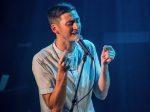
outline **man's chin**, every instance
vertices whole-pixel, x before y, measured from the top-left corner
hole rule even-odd
[[[74,34],[72,34],[71,39],[71,41],[75,41],[77,36],[80,36],[80,34],[78,33]]]
[[[74,42],[76,38],[77,35],[72,35],[70,38],[70,42]]]

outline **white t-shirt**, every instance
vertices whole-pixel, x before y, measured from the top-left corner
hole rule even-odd
[[[51,112],[49,108],[46,105],[43,98],[42,99],[42,94],[52,93],[54,89],[57,75],[57,65],[60,58],[63,52],[56,47],[55,42],[54,43],[43,49],[34,56],[32,64],[32,70],[36,80],[39,90],[40,103],[41,107],[41,112]],[[100,90],[99,92],[98,82],[100,71],[100,66],[99,61],[94,44],[87,40],[84,40],[85,43],[89,50],[93,56],[95,61],[95,67],[93,60],[92,62],[89,56],[88,55],[84,64],[80,83],[77,95],[77,101],[78,101],[82,98],[89,92],[93,85],[94,84],[93,90],[96,96],[99,98],[101,94]],[[81,70],[82,63],[82,59],[84,55],[84,52],[78,43],[75,42],[73,46],[73,50],[72,52],[67,54],[67,58],[70,66],[68,71],[67,72],[67,79],[66,100],[65,105],[63,109],[63,112],[68,112],[71,107],[72,101],[74,97],[75,91]],[[75,105],[74,110],[73,112],[94,112],[93,104],[91,99],[92,91],[86,97],[77,104]]]

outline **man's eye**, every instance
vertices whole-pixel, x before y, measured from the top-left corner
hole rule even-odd
[[[71,21],[67,23],[68,26],[73,25],[74,21]]]
[[[76,23],[80,23],[80,19],[78,17],[78,19],[67,22],[67,26],[72,26],[76,21]]]

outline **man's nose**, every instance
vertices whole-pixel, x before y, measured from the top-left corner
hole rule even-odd
[[[78,29],[79,28],[79,24],[76,22],[74,22],[73,27],[73,29]]]

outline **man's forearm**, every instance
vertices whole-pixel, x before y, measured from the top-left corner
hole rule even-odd
[[[51,112],[55,111],[53,112],[58,112],[62,110],[65,102],[66,92],[66,86],[64,85],[59,85],[55,87],[57,88],[55,89],[54,90],[54,91],[51,96],[50,101],[50,102],[52,106],[53,107],[51,107],[53,111]]]
[[[53,112],[57,112],[58,110],[58,112],[63,109],[64,103],[65,103],[66,93],[66,83],[67,85],[66,81],[67,81],[66,77],[64,77],[61,79],[60,80],[57,76],[56,83],[56,84],[53,92],[50,97],[48,102],[51,110],[56,110]],[[58,76],[60,75],[62,74],[58,74]]]
[[[105,64],[101,66],[101,70],[99,82],[99,87],[102,93],[103,98],[101,99],[105,99],[105,98],[107,95],[110,83],[110,79],[108,67],[108,64],[105,65]]]

